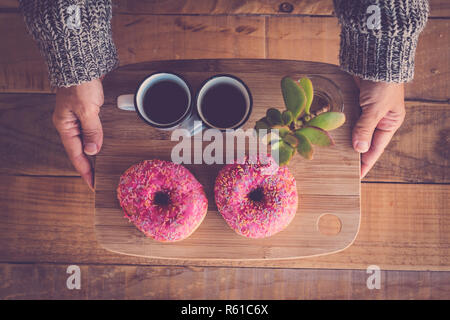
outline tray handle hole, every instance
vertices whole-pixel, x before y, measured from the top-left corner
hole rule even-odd
[[[335,215],[326,213],[321,215],[318,219],[317,224],[318,229],[321,234],[330,236],[334,236],[340,233],[342,228],[342,223],[340,219]]]

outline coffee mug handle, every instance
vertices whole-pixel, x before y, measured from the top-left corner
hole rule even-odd
[[[134,100],[134,94],[126,94],[124,95],[120,95],[117,99],[117,105],[119,109],[127,111],[135,111]]]

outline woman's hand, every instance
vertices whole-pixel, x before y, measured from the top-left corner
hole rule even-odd
[[[352,136],[353,148],[358,152],[362,153],[361,160],[361,179],[367,174],[381,155],[395,133],[402,123],[405,117],[404,90],[404,84],[381,82],[375,82],[354,77],[355,81],[360,89],[360,96],[359,101],[362,111],[361,115],[354,128]]]
[[[103,133],[99,115],[100,108],[104,102],[103,87],[100,79],[96,79],[89,82],[66,88],[58,88],[56,94],[56,106],[53,115],[53,123],[59,133],[62,142],[70,160],[77,171],[87,183],[89,187],[93,190],[94,186],[93,177],[93,171],[89,160],[86,155],[95,155],[100,151],[103,140]]]

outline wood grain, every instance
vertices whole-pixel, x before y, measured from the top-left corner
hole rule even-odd
[[[446,101],[448,104],[450,101],[450,35],[446,30],[450,29],[450,19],[428,20],[426,27],[420,35],[415,58],[415,69],[414,80],[405,86],[405,97],[408,99],[425,99]],[[446,5],[450,5],[449,1]]]
[[[145,61],[179,59],[226,58],[264,58],[264,17],[218,16],[144,16],[120,15],[113,18],[113,30],[121,65]]]
[[[221,14],[264,15],[332,15],[334,10],[332,0],[292,0],[287,2],[293,6],[287,10],[281,10],[280,5],[287,1],[277,0],[249,0],[245,1],[235,0],[188,0],[182,1],[176,0],[156,1],[128,0],[113,0],[113,9],[114,13],[145,14],[203,14],[214,15]],[[430,0],[430,17],[450,17],[450,6],[447,0]],[[18,0],[0,0],[0,9],[18,9]]]
[[[283,267],[283,263],[275,261],[270,264],[255,264],[263,269],[193,267],[193,261],[184,261],[187,267],[168,266],[173,262],[117,255],[102,249],[97,243],[94,232],[93,196],[78,177],[28,177],[21,174],[52,175],[75,175],[67,160],[49,119],[54,99],[51,95],[26,96],[1,94],[0,129],[9,125],[9,132],[0,134],[0,224],[0,261],[7,262],[0,265],[0,296],[8,298],[46,297],[53,298],[119,298],[123,297],[140,298],[262,298],[327,298],[448,299],[450,290],[448,272],[383,271],[387,269],[408,270],[449,270],[448,185],[416,185],[373,183],[362,183],[362,211],[361,232],[352,247],[336,255],[290,262],[300,268],[354,268],[362,271],[271,269],[266,267]],[[392,167],[388,149],[367,178],[372,181],[427,182],[448,183],[447,162],[432,145],[437,144],[436,135],[445,131],[445,123],[434,119],[433,113],[446,115],[446,104],[415,102],[408,106],[408,115],[404,127],[409,129],[400,138],[411,148],[405,149],[401,143],[393,144],[400,168]],[[0,92],[50,92],[44,60],[40,56],[36,46],[27,34],[15,0],[0,0]],[[280,15],[275,5],[269,7],[267,1],[246,1],[239,5],[231,1],[188,0],[184,1],[168,0],[157,6],[151,1],[114,1],[115,20],[121,15],[165,15],[190,16],[192,25],[203,22],[198,14],[227,15]],[[447,25],[442,19],[431,18],[420,41],[416,62],[425,59],[429,68],[424,68],[420,75],[416,72],[416,92],[408,91],[407,98],[426,99],[448,101],[448,48],[443,47],[448,42]],[[294,4],[293,14],[282,14],[280,19],[295,14],[331,15],[331,0],[290,2]],[[84,285],[81,292],[65,289],[66,266],[73,263],[81,265]],[[367,290],[365,267],[375,263],[382,267],[383,282],[382,290]],[[191,46],[184,51],[177,42],[168,48],[164,38],[152,35],[152,39],[158,48],[163,48],[171,59],[190,57]],[[155,54],[148,45],[120,39],[115,35],[115,41],[145,47],[146,51],[125,52],[132,46],[120,51],[134,61],[150,61]],[[450,17],[450,3],[446,0],[430,0],[432,17]],[[317,53],[324,59],[332,59],[333,55],[321,49]],[[124,32],[122,36],[146,41],[145,37]],[[221,53],[210,49],[208,58],[221,58]],[[306,35],[305,39],[318,48],[327,48],[315,43]],[[270,49],[266,45],[261,55],[267,57]],[[317,29],[324,25],[331,32],[326,23],[315,23]],[[218,33],[207,41],[222,39]],[[265,17],[266,31],[270,25],[269,17]],[[421,120],[430,119],[433,129]],[[302,56],[306,50],[302,47],[297,53]],[[166,265],[148,268],[148,264]],[[239,57],[246,57],[245,47]],[[165,53],[156,52],[160,60]],[[37,108],[22,108],[35,104]],[[239,262],[229,266],[240,267]],[[136,28],[133,33],[144,32]],[[418,124],[411,128],[407,123]],[[11,122],[18,124],[12,129]]]
[[[319,299],[450,299],[450,272],[419,272],[381,271],[380,290],[369,290],[365,284],[369,275],[365,270],[335,270],[236,268],[216,268],[160,266],[92,265],[79,265],[81,276],[80,290],[68,290],[66,286],[68,264],[0,264],[0,278],[4,279],[0,288],[0,299],[232,299],[236,300],[259,299],[302,300]]]
[[[45,61],[41,56],[38,47],[27,33],[23,18],[20,13],[0,13],[0,37],[3,41],[0,41],[0,50],[2,53],[0,56],[0,92],[49,92],[50,89]]]
[[[320,61],[339,65],[339,36],[340,30],[337,19],[330,17],[305,17],[301,18],[295,17],[269,17],[266,22],[267,34],[267,58],[306,60]],[[449,29],[450,20],[442,19],[428,20],[427,26],[420,36],[415,59],[415,77],[413,81],[405,85],[405,99],[418,100],[428,99],[448,102],[450,97],[449,83],[450,71],[450,52],[449,48],[450,38],[449,33],[445,31]]]
[[[264,58],[264,18],[258,17],[224,16],[147,16],[117,15],[112,20],[114,40],[117,47],[121,65],[144,61],[172,59],[207,58]],[[40,55],[36,45],[26,31],[22,16],[18,13],[0,13],[0,36],[3,40],[0,44],[0,92],[51,92],[45,62]]]
[[[339,40],[339,27],[335,17],[296,17],[224,16],[136,15],[118,14],[113,17],[113,30],[114,38],[119,54],[121,65],[152,60],[203,58],[264,58],[307,60],[338,64]],[[4,53],[0,57],[0,92],[50,92],[45,63],[32,39],[26,32],[21,15],[17,13],[0,13],[0,33],[3,40],[0,44],[0,50]],[[406,86],[406,98],[448,101],[450,97],[449,82],[449,33],[449,19],[430,19],[420,38],[416,54],[415,80]]]
[[[0,173],[15,174],[74,176],[78,175],[68,160],[58,135],[51,121],[51,114],[54,107],[54,94],[0,94],[0,150],[6,150],[10,152],[0,152]],[[364,180],[382,182],[449,183],[448,131],[447,121],[450,110],[447,104],[407,101],[407,116],[403,125],[396,134],[380,159]],[[117,133],[106,133],[112,138],[123,135],[132,136],[132,132],[120,122],[116,121],[106,113],[102,113],[102,123],[115,122],[108,125],[113,125],[120,129]],[[168,139],[169,135],[161,132],[160,139]]]
[[[55,103],[55,96],[51,94],[0,94],[0,151],[0,173],[42,175],[65,175],[74,176],[78,175],[72,166],[66,155],[58,134],[56,130],[53,126],[51,118]]]
[[[376,183],[362,183],[362,215],[360,231],[356,240],[351,247],[341,252],[326,256],[287,261],[240,262],[180,261],[141,258],[115,254],[103,249],[97,241],[94,230],[94,196],[79,178],[71,177],[51,177],[1,176],[0,193],[0,262],[37,262],[95,264],[183,265],[224,266],[240,266],[292,268],[366,269],[369,265],[376,264],[383,270],[421,270],[450,271],[450,224],[448,210],[450,206],[450,185],[431,185]]]
[[[19,7],[19,1],[15,0],[0,0],[0,9],[4,9],[17,8]]]
[[[359,197],[360,192],[359,165],[359,155],[351,148],[351,126],[360,110],[356,105],[357,90],[352,78],[332,65],[297,61],[259,60],[229,60],[193,60],[144,63],[126,66],[115,70],[104,82],[107,103],[102,111],[109,120],[104,122],[104,150],[96,159],[95,173],[96,197],[95,201],[97,237],[102,246],[114,252],[141,256],[180,259],[273,259],[303,257],[341,251],[352,243],[358,231],[360,214]],[[317,74],[328,78],[341,87],[347,121],[342,127],[332,133],[337,145],[332,148],[316,150],[314,161],[291,161],[289,168],[298,183],[300,205],[296,216],[288,228],[276,235],[267,239],[250,240],[238,235],[227,226],[214,205],[214,182],[220,166],[198,165],[185,165],[204,187],[209,204],[208,214],[196,232],[187,239],[170,245],[160,243],[147,238],[123,218],[123,212],[118,203],[116,189],[121,174],[132,165],[146,159],[158,159],[171,160],[170,156],[176,141],[161,138],[161,133],[137,119],[135,113],[128,114],[116,108],[116,99],[121,94],[135,92],[135,87],[145,76],[159,70],[172,71],[183,76],[198,93],[201,82],[213,75],[226,73],[235,75],[247,84],[253,97],[253,111],[243,130],[253,128],[255,122],[264,116],[270,106],[284,106],[280,89],[280,81],[286,74],[299,79],[301,74]],[[316,226],[323,213],[330,213],[337,216],[341,223],[340,233],[331,236],[321,233]]]
[[[206,14],[210,15],[227,14],[263,15],[272,14],[300,14],[331,15],[333,12],[333,3],[329,0],[322,0],[318,1],[310,0],[294,0],[289,2],[292,6],[291,10],[284,10],[280,9],[280,5],[286,1],[276,0],[252,0],[248,1],[232,0],[220,0],[216,1],[206,0],[196,0],[182,1],[172,0],[161,2],[128,1],[115,1],[114,6],[115,12],[126,13],[164,14]]]
[[[266,54],[268,58],[289,59],[325,62],[338,65],[339,61],[338,57],[339,51],[339,39],[340,29],[337,18],[297,17],[269,17],[266,22],[267,34],[266,40],[267,44]]]
[[[152,1],[128,0],[114,1],[114,8],[116,12],[127,13],[164,14],[246,14],[273,15],[281,15],[285,16],[294,15],[325,15],[329,16],[334,14],[334,9],[332,0],[293,0],[289,1],[277,0],[249,0],[245,1],[235,0],[189,0],[185,1],[173,0],[164,1],[159,3]],[[430,6],[430,16],[435,17],[450,17],[450,4],[445,0],[429,0]],[[293,6],[288,11],[280,9],[280,5],[286,2]]]
[[[414,102],[406,102],[406,110],[407,114],[404,122],[402,126],[395,135],[381,157],[363,181],[381,181],[419,183],[450,183],[450,142],[449,138],[450,134],[450,130],[448,123],[450,116],[450,109],[448,104]]]

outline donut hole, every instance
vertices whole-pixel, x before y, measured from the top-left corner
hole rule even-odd
[[[262,188],[260,187],[257,188],[253,190],[248,194],[248,198],[253,201],[256,202],[262,202],[264,198],[264,193]]]
[[[154,197],[153,202],[155,205],[164,206],[168,205],[170,202],[170,198],[167,192],[161,191],[159,191],[155,193]]]

